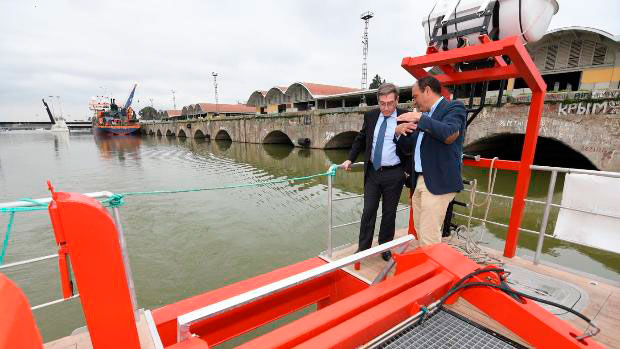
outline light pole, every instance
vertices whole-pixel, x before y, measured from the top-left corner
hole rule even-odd
[[[212,72],[212,75],[214,79],[214,89],[216,108],[216,115],[219,115],[218,90],[217,79],[218,73],[216,72]]]
[[[175,92],[176,91],[172,90],[171,89],[173,101],[173,109],[176,110],[176,105]]]

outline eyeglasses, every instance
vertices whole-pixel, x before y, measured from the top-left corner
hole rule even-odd
[[[392,106],[396,104],[396,100],[392,100],[394,101],[386,102],[379,102],[379,105],[382,107],[388,107]]]

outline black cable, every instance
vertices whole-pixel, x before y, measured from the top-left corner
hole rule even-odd
[[[437,4],[436,2],[435,4],[431,10],[428,14],[427,20],[427,24],[429,36],[429,43],[432,39],[430,27],[430,17]]]
[[[461,284],[458,288],[450,290],[447,294],[443,296],[437,306],[438,308],[442,306],[445,302],[445,300],[459,290],[474,287],[486,286],[498,289],[506,293],[530,299],[534,301],[542,303],[556,307],[571,313],[579,317],[589,324],[593,326],[592,322],[589,318],[575,310],[571,308],[564,305],[540,298],[523,293],[519,291],[514,290],[505,286],[498,285],[493,283],[481,282],[470,282],[472,283]]]
[[[523,38],[526,42],[526,43],[530,41],[526,38],[522,25],[522,17],[521,12],[522,12],[521,8],[522,6],[522,2],[523,1],[519,0],[519,12],[518,10],[519,16],[519,22],[521,34]]]
[[[510,273],[501,268],[486,268],[484,269],[479,269],[465,276],[455,283],[445,295],[441,297],[436,307],[436,311],[439,311],[449,297],[453,295],[460,290],[472,287],[490,287],[498,289],[506,293],[517,300],[517,297],[525,298],[561,309],[577,316],[586,322],[590,326],[594,328],[594,332],[590,335],[578,337],[576,339],[582,339],[587,337],[596,335],[600,330],[589,318],[577,311],[571,308],[561,304],[533,296],[510,288],[505,282],[507,275],[503,275],[499,273]],[[476,275],[488,272],[497,272],[501,285],[489,282],[474,282],[466,283],[464,282]]]

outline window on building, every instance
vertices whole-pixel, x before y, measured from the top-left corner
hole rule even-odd
[[[596,43],[596,46],[595,46],[593,58],[592,65],[600,65],[605,63],[606,56],[607,52],[607,46],[603,44],[599,43]]]
[[[582,46],[582,41],[580,40],[574,40],[572,41],[570,50],[568,62],[568,67],[571,68],[577,67],[579,64],[579,59],[581,54]]]

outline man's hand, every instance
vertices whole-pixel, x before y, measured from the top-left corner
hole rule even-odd
[[[396,126],[395,131],[395,135],[397,136],[406,135],[413,132],[413,131],[417,129],[417,124],[412,122],[408,122],[406,123],[402,123]]]
[[[419,112],[408,112],[402,114],[397,117],[397,121],[401,121],[418,123],[422,114]]]
[[[352,162],[350,160],[346,160],[340,165],[340,169],[341,168],[347,171],[350,171],[351,169]]]

